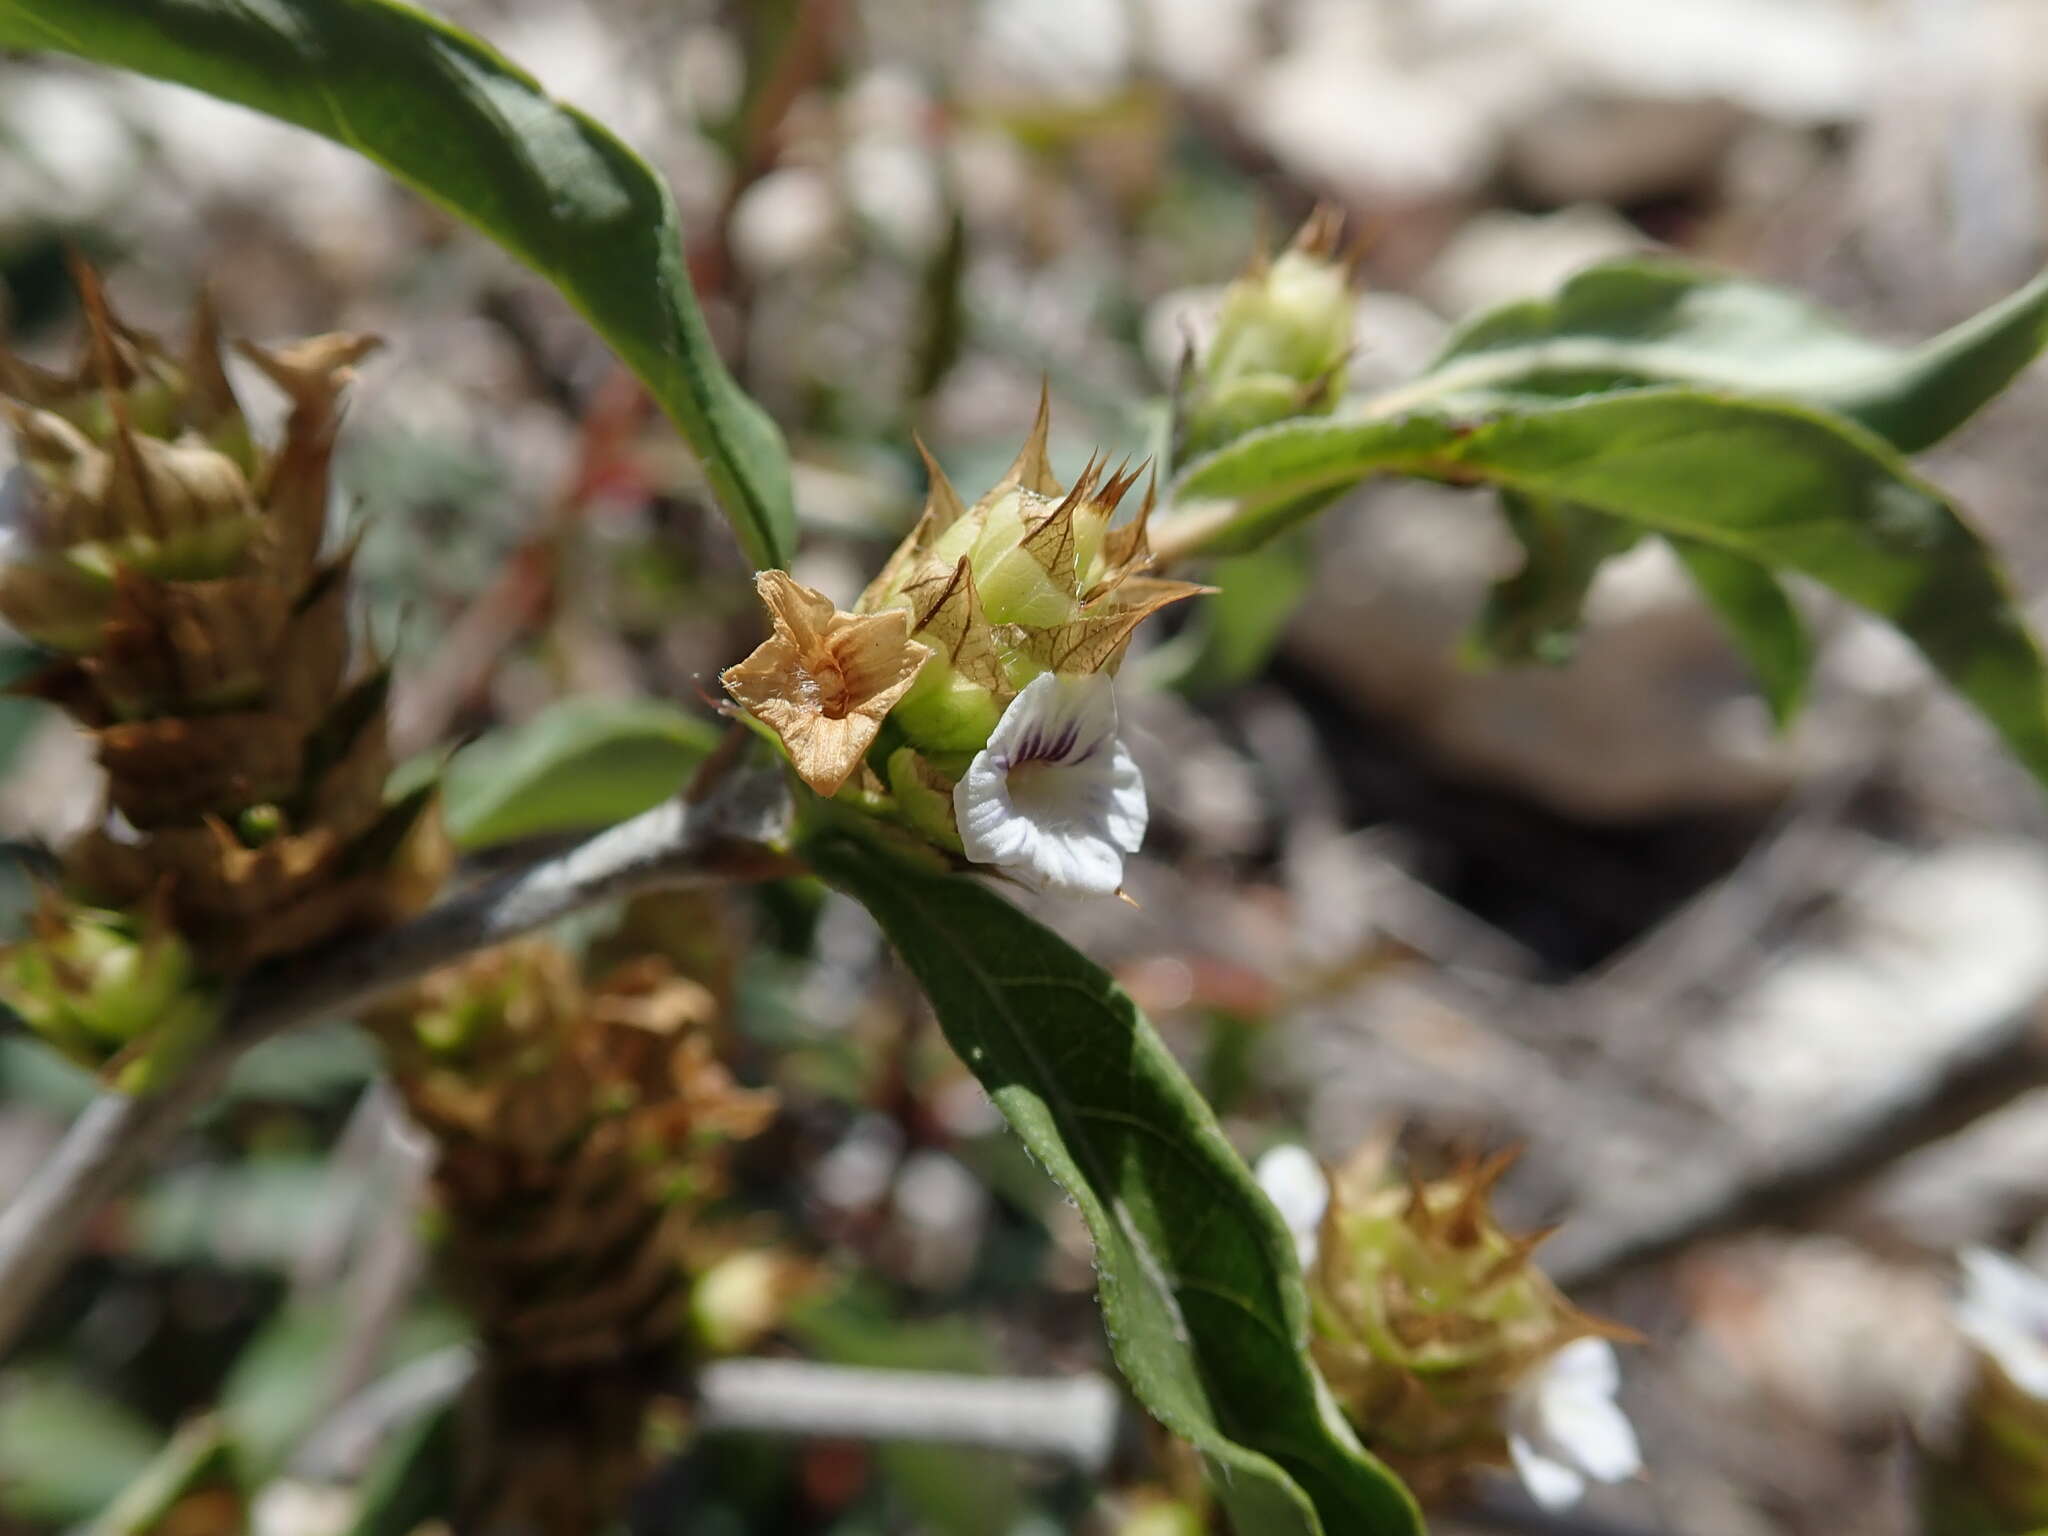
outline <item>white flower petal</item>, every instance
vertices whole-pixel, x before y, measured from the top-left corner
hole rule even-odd
[[[1508,1407],[1506,1427],[1516,1468],[1534,1498],[1553,1509],[1581,1497],[1586,1478],[1612,1483],[1634,1475],[1641,1469],[1640,1449],[1633,1428],[1612,1397],[1619,1384],[1619,1366],[1610,1342],[1586,1337],[1559,1349],[1517,1387]]]
[[[1111,794],[1107,823],[1112,840],[1125,852],[1136,852],[1141,846],[1148,822],[1149,811],[1142,774],[1128,750],[1119,738],[1115,745],[1112,761]]]
[[[1542,1454],[1518,1434],[1509,1436],[1510,1456],[1517,1474],[1533,1500],[1544,1509],[1554,1511],[1568,1508],[1582,1499],[1586,1486],[1586,1479],[1572,1468]]]
[[[1119,725],[1112,680],[1107,674],[1067,675],[1048,673],[1033,679],[1010,704],[989,738],[988,750],[1013,764],[1028,760],[1073,761],[1076,756],[1114,742]]]
[[[1968,1340],[2001,1368],[2014,1384],[2031,1396],[2048,1401],[2048,1281],[2020,1262],[1979,1246],[1959,1256],[1965,1283],[1954,1309],[1955,1323]]]
[[[1586,1336],[1574,1340],[1553,1353],[1543,1364],[1542,1378],[1546,1395],[1562,1391],[1583,1392],[1611,1398],[1620,1386],[1619,1360],[1611,1342],[1599,1336]]]
[[[1553,1393],[1546,1402],[1545,1425],[1551,1444],[1587,1475],[1603,1483],[1614,1483],[1634,1475],[1641,1470],[1640,1448],[1630,1422],[1610,1396]]]
[[[1041,889],[1112,895],[1121,886],[1123,854],[1140,846],[1147,816],[1142,776],[1117,735],[1117,715],[1112,680],[1105,674],[1078,676],[1042,674],[1018,693],[954,790],[956,818],[968,859],[999,866]]]
[[[1294,1239],[1302,1266],[1312,1265],[1317,1254],[1320,1227],[1329,1199],[1329,1185],[1319,1165],[1306,1149],[1296,1144],[1281,1144],[1260,1155],[1253,1172],[1265,1194],[1280,1213]]]

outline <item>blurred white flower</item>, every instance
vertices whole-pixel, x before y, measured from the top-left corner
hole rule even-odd
[[[1298,1144],[1281,1144],[1267,1150],[1253,1168],[1259,1185],[1288,1225],[1304,1270],[1313,1264],[1318,1252],[1320,1226],[1329,1201],[1329,1184],[1315,1158]]]
[[[812,166],[790,165],[769,172],[745,190],[733,208],[729,236],[736,259],[749,274],[758,277],[775,277],[823,257],[839,231],[841,209],[830,177]]]
[[[2001,1369],[2014,1385],[2030,1396],[2048,1401],[2048,1281],[2024,1264],[1986,1248],[1974,1247],[1960,1254],[1964,1285],[1955,1307],[1956,1325],[1970,1342]]]
[[[358,1498],[348,1489],[283,1478],[267,1483],[250,1508],[250,1528],[254,1536],[339,1536],[357,1523]]]
[[[1069,675],[1046,673],[1029,683],[1008,706],[987,743],[954,789],[954,807],[964,849],[970,861],[995,865],[1037,889],[1083,894],[1114,894],[1122,884],[1123,855],[1140,847],[1149,814],[1141,773],[1120,738],[1112,678],[1107,674]]]
[[[1588,1478],[1610,1484],[1635,1475],[1642,1466],[1635,1432],[1613,1398],[1619,1384],[1619,1366],[1612,1346],[1605,1338],[1587,1337],[1575,1340],[1548,1358],[1517,1386],[1505,1415],[1510,1454],[1515,1468],[1531,1497],[1547,1510],[1568,1508],[1584,1494]]]

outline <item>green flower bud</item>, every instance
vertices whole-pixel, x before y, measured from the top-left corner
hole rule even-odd
[[[958,854],[962,848],[954,817],[953,782],[913,748],[903,747],[892,753],[888,761],[888,785],[898,817],[933,842]]]
[[[1225,294],[1215,335],[1196,366],[1182,405],[1177,438],[1181,458],[1212,450],[1250,431],[1292,417],[1329,412],[1341,394],[1343,369],[1352,342],[1353,304],[1346,265],[1335,258],[1339,220],[1329,210],[1318,210],[1276,260],[1259,259]]]
[[[1184,1500],[1147,1490],[1138,1496],[1115,1528],[1115,1536],[1203,1536],[1210,1528],[1210,1523],[1203,1510]]]
[[[139,1092],[208,1032],[217,1013],[217,997],[199,974],[189,950],[161,919],[61,904],[52,899],[33,916],[29,938],[0,952],[0,1000],[57,1050],[90,1070],[107,1072],[123,1089]]]
[[[1110,526],[1137,472],[1114,473],[1092,462],[1069,490],[1053,475],[1048,457],[1049,405],[1043,398],[1030,437],[996,485],[971,507],[965,505],[929,454],[924,455],[932,488],[922,517],[856,606],[859,613],[905,610],[912,616],[911,637],[935,654],[888,717],[914,747],[939,757],[970,755],[985,745],[1007,705],[1031,680],[1050,671],[1074,674],[1114,670],[1134,629],[1149,613],[1205,589],[1143,576],[1152,559],[1144,534],[1151,496],[1133,521],[1117,529]]]
[[[1620,1332],[1577,1312],[1530,1260],[1544,1233],[1511,1237],[1490,1213],[1489,1191],[1513,1159],[1511,1153],[1478,1162],[1443,1180],[1402,1184],[1390,1177],[1380,1148],[1370,1148],[1329,1179],[1320,1221],[1309,1229],[1287,1188],[1302,1176],[1277,1156],[1261,1161],[1261,1180],[1282,1210],[1295,1206],[1298,1239],[1310,1253],[1306,1276],[1312,1311],[1311,1353],[1344,1409],[1374,1451],[1391,1464],[1425,1502],[1454,1496],[1476,1469],[1507,1466],[1518,1423],[1530,1416],[1531,1388],[1545,1390],[1544,1373],[1572,1347],[1608,1350],[1600,1335]],[[1607,1437],[1575,1459],[1582,1448],[1525,1441],[1513,1446],[1514,1464],[1530,1478],[1529,1462],[1551,1458],[1563,1461],[1562,1477],[1625,1475],[1634,1470],[1634,1442],[1618,1412],[1603,1399],[1594,1410]],[[1545,1498],[1539,1467],[1530,1490]],[[1579,1387],[1567,1379],[1557,1388],[1569,1394]]]
[[[741,1249],[716,1260],[698,1276],[690,1292],[690,1316],[697,1339],[708,1355],[732,1356],[757,1348],[779,1328],[789,1310],[819,1283],[816,1268],[793,1255],[773,1249]]]
[[[1043,397],[1030,437],[996,485],[970,508],[926,453],[930,492],[921,518],[850,612],[774,570],[756,581],[775,630],[750,656],[721,675],[727,690],[759,724],[776,734],[799,777],[822,796],[853,796],[861,809],[893,819],[954,856],[976,857],[960,836],[955,790],[962,775],[990,743],[1014,700],[1041,679],[1113,673],[1137,625],[1152,612],[1207,589],[1143,574],[1153,561],[1145,533],[1151,497],[1124,527],[1110,526],[1136,476],[1092,461],[1070,489],[1056,480],[1048,459],[1049,405]],[[1142,815],[1118,823],[1125,840],[1141,835]],[[1039,757],[1057,738],[1030,738]],[[1124,761],[1105,753],[1097,767],[1106,771]]]

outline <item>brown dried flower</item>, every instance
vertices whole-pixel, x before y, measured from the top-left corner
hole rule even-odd
[[[910,615],[899,609],[863,616],[837,610],[830,599],[776,569],[759,574],[756,587],[774,623],[773,635],[742,662],[726,670],[721,679],[733,697],[780,738],[799,776],[819,794],[834,795],[854,772],[873,743],[882,722],[933,654],[929,647],[910,638]]]

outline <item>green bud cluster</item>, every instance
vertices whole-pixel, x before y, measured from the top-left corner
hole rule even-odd
[[[1027,684],[1046,673],[1089,674],[1115,670],[1138,623],[1161,608],[1206,589],[1152,576],[1146,526],[1151,496],[1132,521],[1112,528],[1113,518],[1138,475],[1091,462],[1071,488],[1061,486],[1048,461],[1049,407],[1043,399],[1030,438],[994,487],[968,507],[927,454],[931,490],[921,517],[850,613],[779,572],[764,572],[757,584],[775,627],[770,638],[722,677],[730,694],[779,738],[798,774],[821,795],[849,794],[894,802],[894,814],[944,846],[959,847],[951,800],[953,781],[987,742],[1009,704]]]
[[[1182,461],[1221,446],[1253,430],[1293,417],[1328,413],[1341,396],[1344,368],[1352,342],[1353,302],[1346,263],[1336,258],[1338,219],[1329,210],[1318,210],[1277,259],[1261,258],[1226,291],[1215,333],[1185,383],[1178,419],[1177,455]]]
[[[1334,1174],[1315,1259],[1306,1276],[1313,1317],[1312,1355],[1350,1418],[1425,1503],[1446,1497],[1475,1469],[1507,1463],[1506,1408],[1516,1387],[1534,1368],[1573,1339],[1611,1330],[1574,1309],[1530,1259],[1545,1232],[1513,1237],[1499,1226],[1490,1210],[1490,1189],[1512,1161],[1511,1153],[1476,1163],[1442,1180],[1401,1184],[1390,1177],[1376,1148]]]
[[[1070,489],[1059,484],[1046,455],[1050,413],[1043,402],[1029,439],[996,485],[971,506],[965,506],[937,464],[926,458],[931,487],[924,515],[856,605],[859,613],[905,610],[911,617],[911,637],[935,651],[888,719],[921,757],[950,770],[985,744],[1008,702],[1028,683],[1045,672],[1084,673],[1115,670],[1138,623],[1158,609],[1204,590],[1198,586],[1144,575],[1152,563],[1146,533],[1151,495],[1134,519],[1118,529],[1110,525],[1137,473],[1110,473],[1101,462],[1090,463]],[[919,784],[913,765],[891,759],[888,778],[898,794]],[[928,776],[922,783],[927,794],[940,792]]]
[[[57,1051],[128,1092],[145,1092],[206,1036],[217,1014],[218,996],[201,979],[190,950],[161,919],[64,904],[52,898],[33,916],[29,940],[0,951],[0,1000]]]

